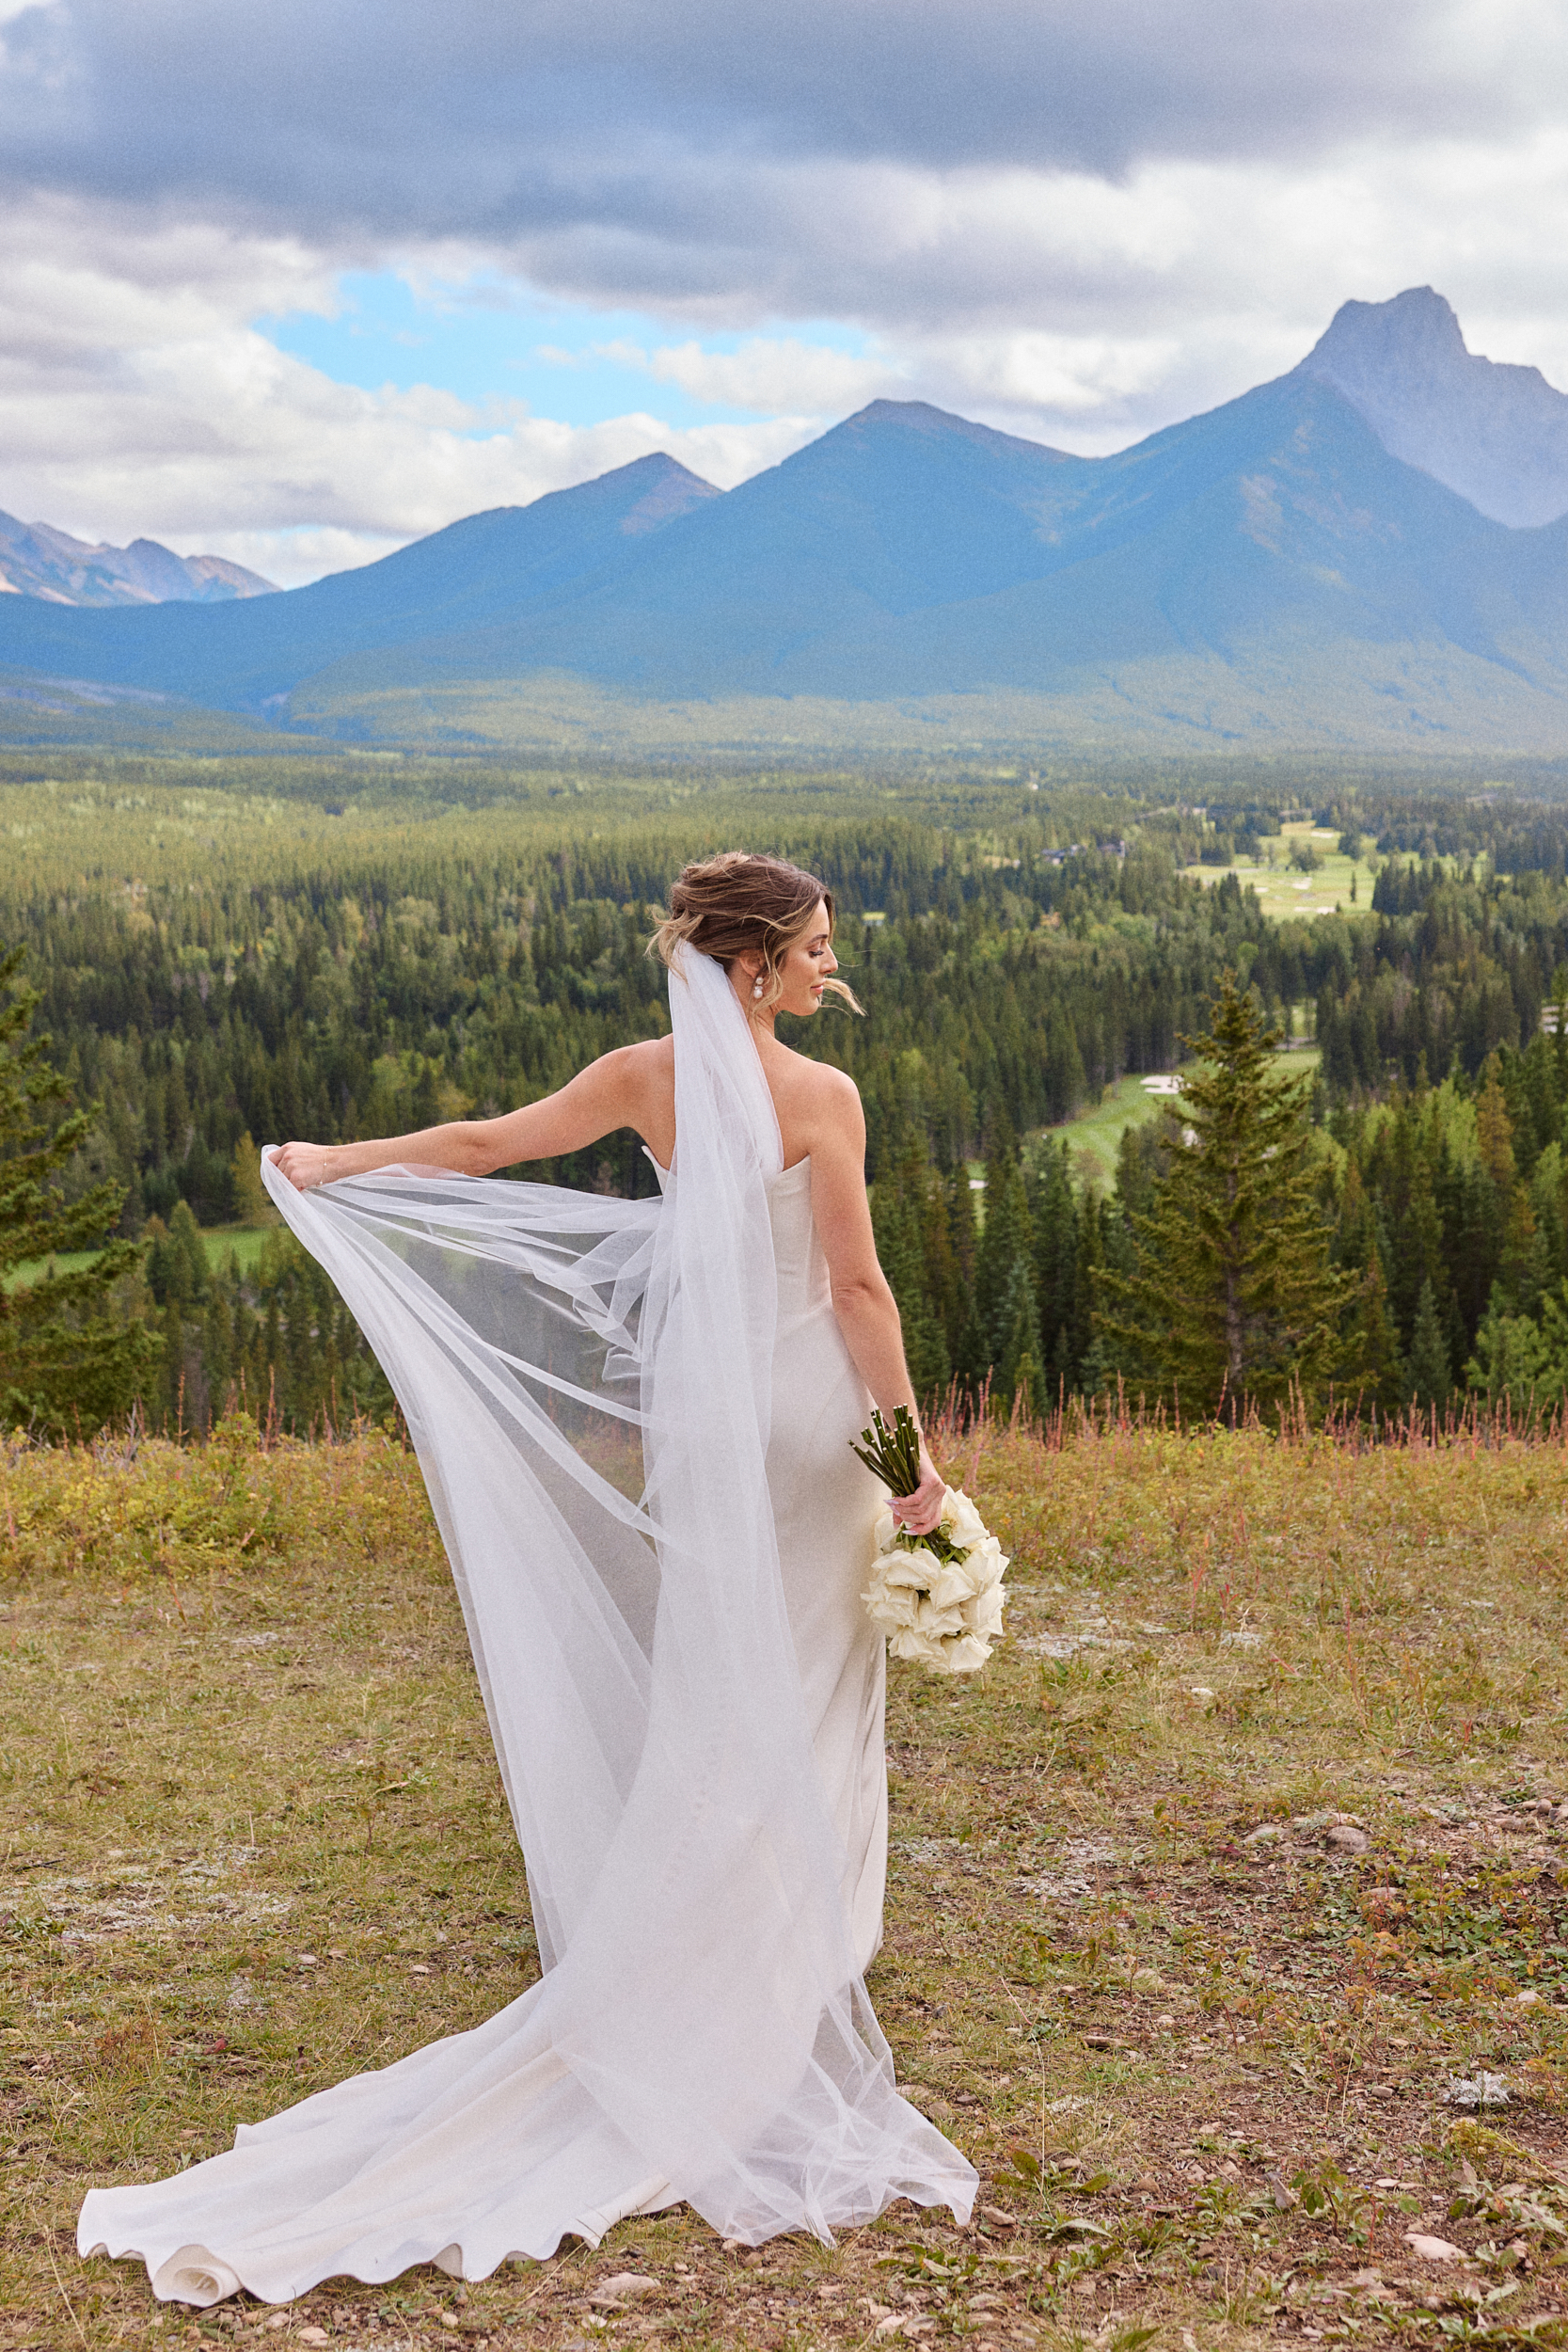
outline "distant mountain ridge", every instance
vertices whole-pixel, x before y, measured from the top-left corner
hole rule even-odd
[[[726,495],[660,454],[519,508],[471,516],[374,564],[253,602],[88,612],[1,597],[0,698],[53,678],[193,704],[353,740],[528,741],[531,708],[585,712],[579,741],[648,724],[800,740],[800,727],[911,730],[927,707],[973,736],[1002,724],[1033,739],[1197,746],[1382,743],[1568,749],[1568,516],[1524,529],[1491,516],[1439,476],[1443,385],[1517,419],[1515,370],[1480,376],[1440,296],[1343,310],[1307,362],[1276,380],[1107,458],[1081,458],[914,404],[879,401]],[[1559,394],[1538,436],[1513,434],[1519,497],[1548,498]],[[1423,373],[1411,358],[1435,341],[1449,354]]]
[[[18,594],[70,607],[98,608],[178,601],[206,603],[242,599],[279,593],[274,583],[238,564],[210,554],[182,559],[156,541],[139,537],[124,548],[87,543],[43,523],[27,525],[0,511],[0,593]]]
[[[722,494],[664,453],[654,453],[569,490],[547,494],[524,508],[497,508],[465,518],[377,562],[262,600],[215,609],[167,605],[135,611],[76,612],[19,598],[0,600],[0,664],[167,694],[228,709],[276,714],[300,681],[341,658],[409,645],[436,633],[471,637],[521,610],[554,610],[572,595],[635,565],[659,535]]]

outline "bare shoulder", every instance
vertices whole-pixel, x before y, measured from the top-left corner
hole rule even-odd
[[[833,1137],[858,1138],[863,1131],[863,1115],[858,1088],[852,1078],[838,1068],[792,1053],[784,1076],[792,1124],[808,1135],[814,1144]]]
[[[639,1094],[671,1089],[673,1081],[674,1061],[673,1038],[642,1041],[610,1050],[587,1066],[582,1074],[620,1092]]]
[[[861,1101],[858,1087],[848,1073],[826,1063],[806,1062],[805,1066],[812,1073],[811,1082],[816,1098],[822,1104],[825,1112],[841,1115],[861,1113]]]
[[[673,1076],[674,1066],[674,1046],[673,1034],[661,1038],[642,1041],[612,1051],[605,1059],[619,1059],[626,1069],[654,1079]]]
[[[640,1127],[646,1136],[652,1125],[662,1135],[673,1115],[674,1093],[674,1053],[673,1037],[641,1041],[607,1053],[594,1068],[603,1073],[607,1094],[612,1095],[630,1122]]]

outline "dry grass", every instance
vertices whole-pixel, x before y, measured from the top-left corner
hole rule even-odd
[[[0,1762],[7,2190],[0,2256],[0,2347],[236,2343],[562,2347],[661,2332],[681,2345],[828,2346],[902,2339],[982,2345],[1245,2346],[1274,2336],[1523,2345],[1565,2335],[1567,1959],[1561,1613],[1568,1458],[1557,1443],[1387,1447],[1109,1430],[1051,1443],[995,1433],[953,1459],[1015,1552],[1013,1639],[973,1685],[897,1677],[891,1717],[895,1828],[888,1939],[872,1987],[911,2092],[971,2153],[986,2178],[981,2221],[966,2233],[902,2208],[832,2251],[796,2241],[729,2255],[687,2214],[622,2225],[608,2242],[459,2291],[432,2269],[375,2290],[339,2280],[281,2313],[245,2301],[201,2316],[153,2307],[139,2270],[75,2260],[72,2217],[88,2183],[158,2173],[226,2145],[236,2123],[493,2011],[536,1967],[523,1886],[451,1589],[410,1460],[384,1438],[263,1450],[243,1427],[203,1454],[19,1453],[0,1478],[6,1702]],[[1503,2076],[1508,2110],[1467,2122],[1443,2101],[1451,2074]],[[588,2299],[604,2277],[637,2266],[657,2290],[619,2316]],[[1404,2243],[1413,2228],[1460,2245],[1464,2261],[1426,2263]]]

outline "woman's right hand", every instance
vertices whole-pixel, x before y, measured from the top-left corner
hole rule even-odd
[[[330,1163],[334,1156],[334,1148],[292,1141],[279,1148],[275,1156],[275,1163],[280,1172],[297,1190],[306,1191],[331,1181]]]

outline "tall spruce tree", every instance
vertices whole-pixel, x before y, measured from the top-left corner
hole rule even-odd
[[[1032,1268],[1034,1240],[1025,1184],[1011,1128],[1001,1122],[988,1165],[983,1226],[975,1254],[974,1302],[994,1400],[1001,1408],[1010,1408],[1021,1383],[1032,1410],[1039,1411],[1044,1393],[1040,1358],[1040,1326]]]
[[[950,1173],[945,1185],[948,1231],[953,1260],[953,1280],[942,1305],[951,1370],[967,1396],[977,1394],[986,1368],[985,1346],[974,1301],[977,1241],[973,1192],[966,1164],[960,1160]]]
[[[47,1437],[93,1433],[128,1408],[147,1377],[155,1343],[142,1324],[122,1312],[114,1294],[140,1261],[140,1245],[125,1240],[112,1241],[84,1266],[61,1273],[52,1263],[58,1253],[86,1251],[101,1242],[118,1216],[125,1193],[119,1184],[99,1183],[70,1202],[59,1179],[88,1132],[88,1114],[71,1107],[71,1089],[48,1060],[49,1037],[28,1037],[40,993],[19,978],[24,951],[14,946],[0,960],[0,1421]],[[44,1271],[29,1279],[17,1280],[18,1269],[43,1262]]]
[[[899,1310],[906,1359],[914,1391],[923,1406],[945,1393],[951,1374],[944,1328],[928,1295],[920,1220],[921,1192],[914,1195],[895,1179],[877,1183],[873,1202],[873,1225],[878,1256]]]
[[[1103,1271],[1099,1326],[1107,1339],[1188,1410],[1239,1414],[1251,1403],[1267,1407],[1298,1387],[1310,1401],[1319,1397],[1338,1365],[1343,1283],[1329,1261],[1329,1231],[1318,1200],[1318,1170],[1304,1084],[1274,1073],[1269,1051],[1279,1040],[1228,971],[1212,999],[1210,1036],[1182,1041],[1201,1059],[1166,1114],[1168,1152],[1147,1213],[1132,1216],[1139,1261],[1131,1274]]]
[[[1453,1386],[1449,1347],[1445,1338],[1431,1280],[1422,1286],[1405,1370],[1404,1399],[1426,1410],[1434,1406],[1441,1409],[1448,1405]]]
[[[1034,1273],[1040,1325],[1040,1356],[1051,1397],[1076,1388],[1077,1361],[1074,1339],[1079,1247],[1079,1204],[1072,1186],[1066,1140],[1054,1145],[1048,1139],[1031,1172],[1028,1200],[1034,1240]]]
[[[1347,1357],[1343,1368],[1346,1390],[1353,1391],[1364,1411],[1396,1412],[1404,1402],[1406,1375],[1396,1329],[1387,1310],[1386,1284],[1379,1257],[1374,1248],[1354,1298],[1354,1313],[1348,1332]]]

